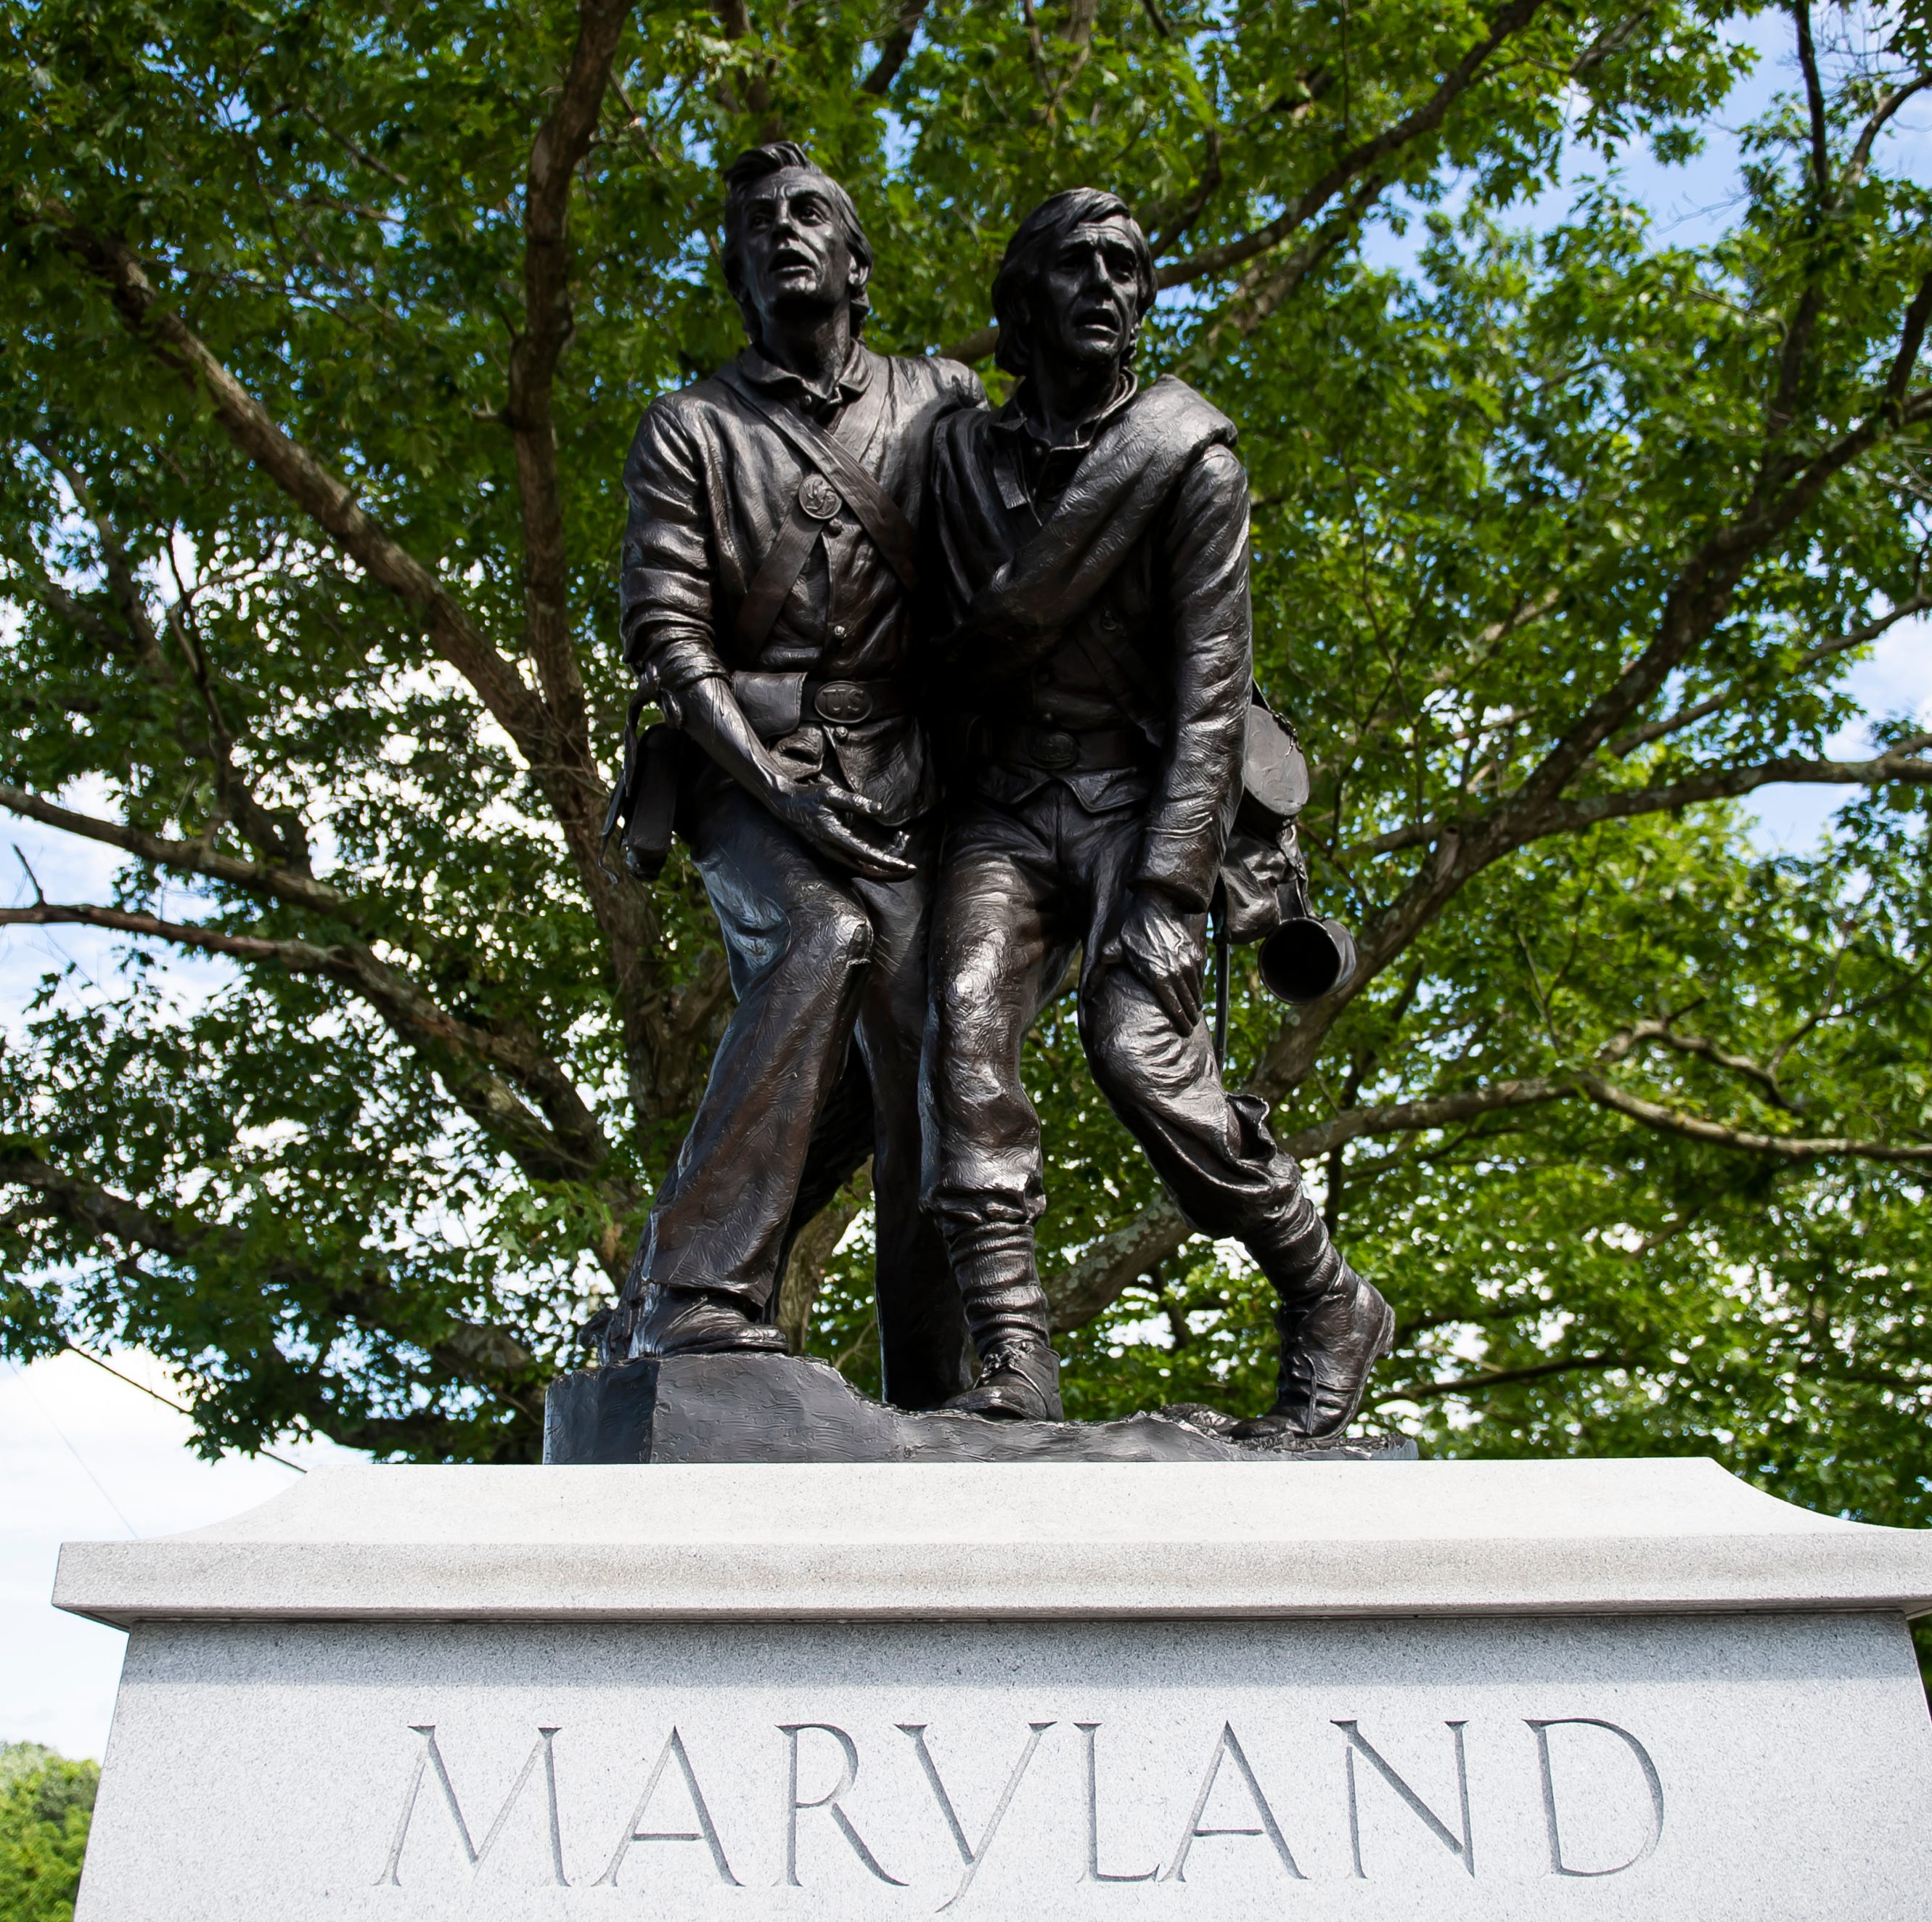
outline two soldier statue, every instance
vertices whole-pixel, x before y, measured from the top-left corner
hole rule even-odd
[[[964,365],[874,354],[861,341],[873,259],[849,197],[796,146],[778,143],[746,153],[728,169],[724,266],[749,343],[730,367],[648,407],[628,460],[621,626],[626,659],[673,730],[674,817],[718,917],[737,1000],[689,1134],[653,1208],[622,1296],[601,1335],[605,1358],[783,1349],[775,1301],[794,1234],[870,1155],[877,1219],[877,1295],[885,1398],[908,1410],[946,1407],[1000,1419],[1060,1419],[1061,1398],[1034,1233],[1045,1205],[1040,1129],[1020,1077],[1024,1038],[1079,953],[1078,1029],[1096,1081],[1195,1229],[1244,1245],[1278,1296],[1280,1392],[1236,1436],[1332,1437],[1349,1423],[1394,1326],[1383,1297],[1342,1260],[1256,1099],[1224,1092],[1202,999],[1208,914],[1240,795],[1252,692],[1246,480],[1228,421],[1178,380],[1136,384],[1134,350],[1156,287],[1149,247],[1121,200],[1090,189],[1055,194],[1021,224],[994,283],[999,363],[1018,383],[998,413]]]

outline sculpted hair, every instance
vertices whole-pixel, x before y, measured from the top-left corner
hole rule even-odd
[[[994,283],[992,301],[1000,331],[996,360],[1003,370],[1023,377],[1030,359],[1029,317],[1031,294],[1051,260],[1069,236],[1080,226],[1117,221],[1126,229],[1136,254],[1139,297],[1136,327],[1153,305],[1156,290],[1152,251],[1124,200],[1108,191],[1084,188],[1065,191],[1047,199],[1028,215],[1011,238]]]
[[[740,309],[747,335],[754,345],[761,345],[756,314],[744,290],[742,267],[743,223],[750,191],[758,183],[782,170],[804,170],[823,183],[850,251],[868,281],[874,257],[849,195],[838,182],[816,167],[802,148],[792,142],[776,142],[742,152],[722,173],[726,190],[722,263],[728,287]],[[869,301],[864,283],[850,296],[851,331],[859,335],[869,312]]]

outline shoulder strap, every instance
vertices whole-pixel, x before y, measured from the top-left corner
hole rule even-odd
[[[909,593],[918,588],[915,535],[904,515],[862,466],[848,450],[796,410],[774,406],[753,389],[734,368],[727,368],[719,376],[737,396],[775,429],[836,488]]]
[[[1184,383],[1164,376],[1102,426],[1053,512],[1006,560],[976,596],[968,623],[979,635],[1004,640],[1020,662],[1033,658],[1094,599],[1143,535],[1184,473],[1208,446],[1234,440],[1233,425]]]
[[[803,570],[814,541],[818,538],[821,522],[806,512],[801,503],[795,498],[771,548],[748,586],[736,622],[735,633],[740,647],[754,658],[769,636],[792,589]]]

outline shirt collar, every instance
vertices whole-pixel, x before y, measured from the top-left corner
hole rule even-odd
[[[1138,392],[1138,380],[1131,369],[1124,369],[1120,383],[1104,409],[1091,418],[1076,424],[1069,439],[1050,443],[1022,405],[1023,383],[994,418],[994,426],[1010,434],[1022,434],[1039,450],[1046,452],[1088,447],[1102,427],[1126,407]]]
[[[786,398],[804,397],[823,403],[826,397],[816,393],[796,373],[769,359],[756,346],[748,345],[738,357],[738,368],[755,385]],[[838,379],[836,398],[839,404],[848,403],[869,387],[873,376],[872,357],[856,338],[852,343],[847,362]]]

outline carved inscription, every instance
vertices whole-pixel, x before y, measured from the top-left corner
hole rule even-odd
[[[1361,1756],[1432,1833],[1457,1857],[1472,1878],[1475,1875],[1466,1749],[1462,1734],[1467,1722],[1454,1720],[1446,1724],[1453,1739],[1460,1818],[1460,1837],[1452,1831],[1360,1732],[1357,1722],[1339,1719],[1335,1724],[1348,1738],[1345,1757],[1350,1839],[1355,1877],[1366,1879],[1363,1857],[1356,1757]]]
[[[933,1760],[926,1739],[926,1724],[902,1724],[899,1729],[913,1739],[924,1775],[940,1807],[964,1866],[958,1884],[941,1908],[950,1908],[965,1895],[1003,1821],[1043,1735],[1053,1722],[1030,1723],[1028,1739],[1006,1782],[1001,1796],[985,1828],[976,1849],[969,1847],[966,1833]]]
[[[1169,1881],[1183,1880],[1189,1853],[1197,1839],[1215,1836],[1258,1836],[1265,1835],[1288,1875],[1296,1879],[1306,1879],[1297,1866],[1276,1818],[1230,1725],[1224,1722],[1172,1862],[1161,1879]],[[1231,1762],[1253,1803],[1261,1827],[1202,1827],[1200,1824],[1225,1758]]]
[[[1570,1717],[1552,1719],[1532,1719],[1528,1724],[1536,1739],[1552,1874],[1570,1877],[1598,1877],[1620,1873],[1637,1865],[1654,1853],[1662,1837],[1665,1807],[1663,1786],[1654,1762],[1642,1744],[1628,1731],[1597,1717]],[[1640,1771],[1650,1801],[1650,1819],[1646,1839],[1626,1860],[1606,1866],[1584,1869],[1564,1861],[1549,1731],[1557,1727],[1601,1730],[1627,1746]]]
[[[638,1803],[598,1883],[615,1885],[626,1854],[636,1843],[658,1842],[704,1842],[708,1848],[718,1878],[729,1886],[742,1886],[730,1869],[713,1821],[690,1763],[680,1731],[674,1725],[650,1773]],[[692,1830],[646,1830],[640,1827],[668,1767],[676,1763],[698,1827]]]
[[[1250,1728],[1263,1737],[1260,1769],[1230,1719],[1222,1720],[1197,1773],[1182,1756],[1159,1752],[1150,1782],[1145,1742],[1138,1743],[1135,1819],[1125,1821],[1103,1785],[1101,1722],[1028,1721],[1004,1764],[985,1727],[949,1731],[921,1721],[892,1724],[902,1748],[826,1721],[777,1723],[766,1827],[759,1833],[746,1780],[748,1729],[731,1731],[728,1746],[700,1730],[697,1758],[679,1725],[638,1758],[643,1784],[615,1836],[567,1806],[560,1794],[559,1745],[571,1740],[562,1725],[542,1725],[478,1837],[492,1785],[454,1776],[436,1723],[410,1723],[410,1754],[377,1885],[398,1887],[442,1879],[432,1863],[448,1862],[450,1834],[472,1875],[491,1859],[520,1809],[522,1873],[557,1886],[644,1886],[638,1852],[682,1844],[717,1889],[832,1887],[838,1869],[895,1890],[928,1889],[942,1914],[964,1900],[1003,1833],[1022,1822],[1031,1880],[1052,1851],[1071,1883],[1184,1884],[1199,1845],[1210,1842],[1249,1848],[1248,1872],[1299,1883],[1325,1878],[1291,1842],[1325,1780],[1341,1791],[1349,1868],[1333,1862],[1326,1875],[1367,1880],[1384,1875],[1410,1817],[1411,1848],[1463,1874],[1479,1874],[1467,1718],[1366,1733],[1360,1719],[1336,1718],[1294,1747],[1295,1768],[1285,1773],[1279,1728]],[[1634,1870],[1657,1853],[1665,1829],[1665,1783],[1648,1747],[1631,1731],[1599,1717],[1570,1715],[1490,1725],[1489,1809],[1496,1823],[1540,1818],[1550,1876],[1597,1880]],[[958,1860],[946,1887],[907,1855],[935,1820]],[[1149,1800],[1186,1811],[1171,1848],[1148,1863]],[[1517,1806],[1498,1807],[1497,1755],[1516,1755]],[[410,1848],[427,1823],[442,1830],[440,1854]],[[1109,1739],[1117,1770],[1136,1733],[1124,1722]],[[862,1770],[874,1799],[859,1792]]]
[[[479,1846],[475,1842],[437,1743],[434,1725],[411,1725],[411,1732],[423,1739],[409,1782],[380,1882],[399,1886],[399,1868],[426,1774],[432,1771],[468,1862],[474,1869],[488,1857],[541,1760],[548,1801],[548,1830],[554,1878],[558,1885],[566,1885],[553,1743],[560,1728],[539,1728],[534,1746]]]
[[[784,1881],[790,1887],[802,1887],[798,1874],[798,1815],[805,1809],[824,1809],[868,1870],[880,1881],[902,1887],[905,1884],[883,1869],[840,1804],[840,1799],[855,1786],[859,1767],[858,1752],[854,1740],[842,1728],[830,1724],[783,1725],[781,1731],[788,1737],[789,1791],[788,1803]],[[809,1729],[831,1736],[838,1746],[842,1758],[842,1771],[838,1782],[823,1795],[806,1801],[800,1799],[800,1735]]]

